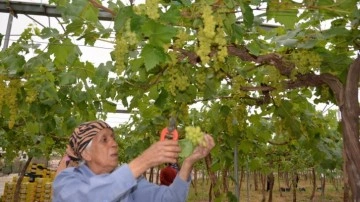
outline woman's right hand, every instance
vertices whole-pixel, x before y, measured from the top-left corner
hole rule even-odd
[[[181,151],[181,149],[177,141],[171,140],[166,140],[162,141],[159,141],[153,144],[140,155],[129,163],[130,168],[132,171],[135,177],[138,177],[144,172],[148,169],[152,167],[157,166],[164,163],[176,163],[178,158]]]

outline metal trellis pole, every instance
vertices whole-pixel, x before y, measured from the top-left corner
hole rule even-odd
[[[235,144],[234,153],[234,171],[235,187],[235,192],[234,190],[235,195],[239,202],[240,200],[239,186],[239,182],[238,165],[238,150],[237,143]]]
[[[7,26],[5,37],[4,41],[4,45],[2,50],[5,51],[7,48],[9,44],[11,30],[12,28],[13,16],[10,12],[9,15]]]

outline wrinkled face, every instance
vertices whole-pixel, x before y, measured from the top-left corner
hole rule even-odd
[[[118,146],[115,140],[114,134],[112,130],[108,128],[106,128],[98,132],[98,134],[94,136],[91,143],[82,153],[83,158],[91,170],[96,174],[111,173],[118,165]]]

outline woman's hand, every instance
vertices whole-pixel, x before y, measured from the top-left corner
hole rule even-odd
[[[194,163],[208,155],[215,145],[214,140],[211,135],[207,134],[205,134],[204,137],[206,143],[205,146],[197,146],[194,150],[192,154],[185,159],[187,161],[190,163],[194,164]]]
[[[145,158],[143,159],[147,161],[148,161],[150,167],[156,166],[161,164],[164,163],[176,163],[178,158],[181,151],[181,149],[177,141],[171,140],[166,140],[162,141],[159,141],[153,144],[146,150],[142,153],[141,157]]]
[[[180,153],[181,149],[177,141],[171,140],[165,140],[163,141],[159,141],[153,144],[140,155],[129,163],[129,166],[133,173],[135,177],[138,177],[144,172],[148,169],[152,167],[157,166],[164,163],[176,163]]]
[[[192,154],[185,159],[184,159],[183,163],[179,172],[179,175],[182,180],[186,181],[189,179],[193,164],[207,156],[214,147],[215,145],[214,140],[211,135],[207,134],[205,134],[205,136],[206,146],[200,146],[196,147]]]

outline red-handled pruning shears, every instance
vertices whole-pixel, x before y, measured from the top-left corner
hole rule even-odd
[[[164,128],[161,132],[160,136],[160,140],[162,141],[166,139],[178,140],[178,133],[176,129],[176,119],[173,117],[171,117],[169,121],[169,126]]]

